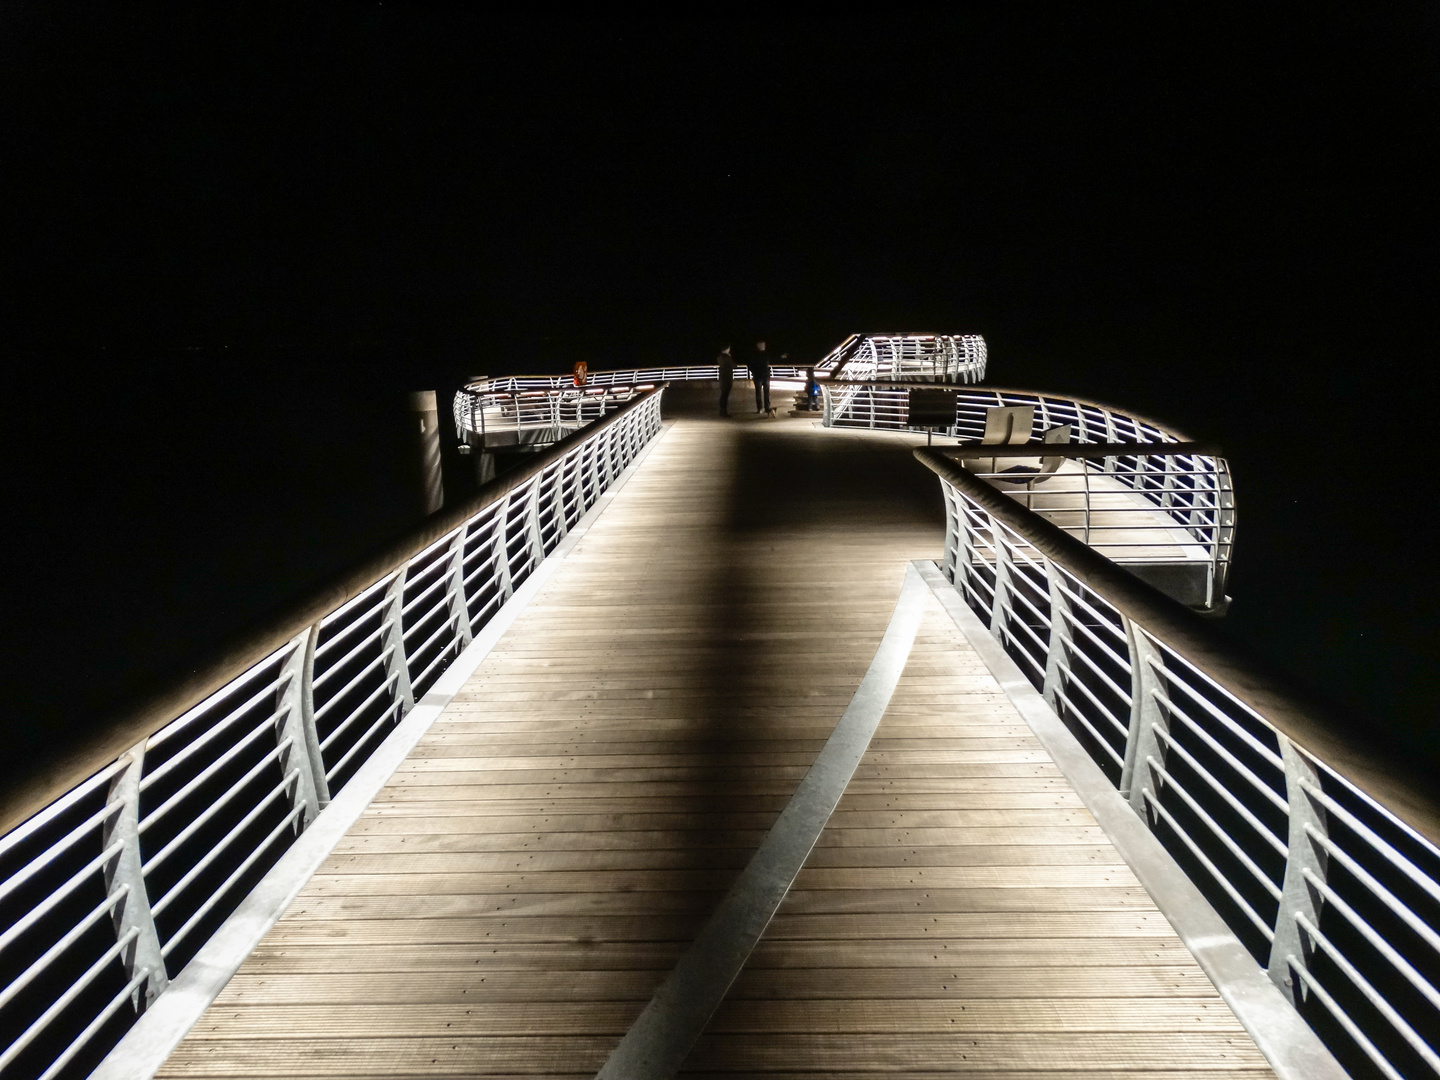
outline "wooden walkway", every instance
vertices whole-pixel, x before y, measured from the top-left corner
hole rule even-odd
[[[934,478],[909,457],[909,438],[853,438],[799,421],[676,421],[164,1068],[162,1077],[363,1077],[594,1076],[747,862],[848,705],[890,620],[908,561],[939,554],[944,524]],[[950,1075],[1027,1079],[1270,1076],[1260,1055],[950,619],[928,595],[920,633],[874,741],[789,896],[684,1067],[687,1076]]]

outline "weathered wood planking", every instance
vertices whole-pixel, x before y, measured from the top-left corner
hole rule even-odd
[[[909,459],[909,439],[855,438],[797,423],[678,422],[485,662],[166,1066],[164,1077],[590,1077],[598,1069],[763,838],[851,698],[884,632],[908,561],[940,552],[939,493]],[[964,1076],[1033,1080],[1265,1077],[1265,1063],[980,662],[935,610],[927,618],[897,694],[859,771],[776,919],[686,1066],[693,1077]]]
[[[846,488],[857,468],[878,481],[895,469],[916,472],[903,444],[832,442],[805,424],[723,425],[691,422],[675,425],[535,599],[167,1065],[166,1076],[476,1075],[497,1071],[593,1075],[758,845],[849,702],[890,618],[908,560],[940,551],[942,509],[928,477],[916,476],[924,496],[873,510],[874,487]],[[966,788],[975,764],[987,770],[966,803],[983,816],[993,795],[1042,815],[1010,849],[985,820],[955,833],[970,859],[997,872],[1051,871],[1047,850],[1070,847],[1076,800],[1022,755],[1014,776],[999,777],[986,758],[1007,755],[1015,718],[1003,715],[990,734],[947,747],[936,784]],[[835,864],[903,872],[884,845],[869,856],[835,856]],[[974,696],[974,664],[962,680],[935,685],[936,692]],[[1141,946],[1131,967],[1169,969]],[[877,773],[874,805],[860,814],[889,810]],[[989,687],[977,691],[994,712],[1004,701]],[[877,818],[864,841],[887,841]],[[816,501],[842,512],[839,529]]]
[[[1087,811],[1074,808],[1070,827],[1035,828],[1022,807],[996,807],[986,834],[1000,846],[978,845],[957,822],[971,804],[966,794],[937,795],[933,789],[934,764],[969,755],[981,772],[1017,758],[957,751],[973,729],[988,741],[996,718],[987,714],[973,728],[969,708],[938,695],[951,656],[975,684],[970,648],[932,599],[892,704],[862,765],[894,782],[887,800],[906,814],[922,802],[932,820],[924,829],[886,822],[852,785],[747,967],[687,1062],[686,1076],[883,1071],[908,1075],[1029,1071],[1036,1075],[1094,1069],[1093,1075],[1126,1076],[1164,1062],[1170,1078],[1268,1074],[1264,1059],[1108,844],[1095,838]],[[962,910],[984,919],[991,936],[946,936],[936,912]],[[1133,910],[1131,932],[1095,939],[1085,921]],[[1029,731],[1016,726],[1007,737],[1012,753],[1049,761]],[[1071,930],[1038,939],[1020,917],[1066,917]],[[1040,832],[1050,842],[1034,845],[1005,846],[1004,835]],[[827,937],[836,925],[815,912],[848,913],[845,936]],[[907,718],[903,749],[890,737],[895,716]],[[860,844],[851,838],[871,830],[884,835],[884,843]],[[948,798],[955,828],[940,822]],[[1016,859],[990,858],[1001,847]]]

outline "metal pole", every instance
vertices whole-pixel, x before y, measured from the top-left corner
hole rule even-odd
[[[419,471],[420,509],[427,516],[439,510],[444,503],[438,409],[435,391],[416,391],[409,394],[409,406],[416,432],[416,445]]]

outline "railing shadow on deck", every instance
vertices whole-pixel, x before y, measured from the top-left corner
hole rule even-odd
[[[1432,1044],[1440,1023],[1440,821],[1433,792],[1401,766],[1367,753],[1193,613],[936,450],[920,448],[914,454],[941,479],[947,517],[944,572],[966,602],[1345,1068],[1358,1077],[1410,1078],[1440,1075],[1440,1058]]]
[[[491,483],[459,507],[434,514],[399,542],[310,597],[63,761],[40,771],[13,770],[0,824],[0,1026],[0,1071],[7,1078],[82,1077],[101,1059],[176,975],[508,599],[659,430],[662,386],[636,398]]]

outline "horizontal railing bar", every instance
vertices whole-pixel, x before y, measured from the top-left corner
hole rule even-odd
[[[1142,794],[1147,805],[1162,817],[1216,882],[1268,941],[1274,941],[1274,931],[1254,910],[1250,904],[1238,891],[1173,816],[1149,790],[1144,790]]]
[[[70,1004],[88,987],[104,968],[137,938],[140,932],[138,928],[132,926],[58,998],[0,1055],[0,1072],[4,1069]]]
[[[0,857],[5,854],[113,778],[121,769],[127,767],[127,761],[116,760],[85,782],[32,817],[0,840]]]
[[[119,902],[129,896],[130,886],[124,883],[115,892],[108,896],[10,983],[0,994],[0,1009],[2,1009],[42,971],[98,921],[106,917]]]
[[[322,673],[314,677],[311,690],[317,691],[336,673],[341,671],[369,646],[385,634],[386,626],[382,623],[356,643],[346,655],[331,665]],[[383,660],[384,656],[393,651],[393,648],[381,653],[379,659]],[[372,660],[364,670],[368,670],[376,661]],[[343,689],[336,696],[343,696]]]
[[[331,780],[342,771],[348,763],[370,739],[379,728],[384,724],[392,721],[392,714],[400,707],[397,701],[386,709],[370,727],[352,744],[350,748],[333,767],[328,770],[326,774],[327,781]]]
[[[287,738],[251,768],[222,795],[216,798],[176,836],[142,866],[142,875],[147,877],[167,859],[169,855],[199,830],[216,814],[227,806],[236,793],[243,789],[258,775],[281,757],[294,742]],[[153,906],[154,913],[159,913],[162,905],[158,903]],[[216,848],[224,846],[222,841]]]
[[[1425,1062],[1435,1072],[1440,1073],[1440,1057],[1386,999],[1369,982],[1336,945],[1332,942],[1305,916],[1297,913],[1294,917],[1296,922],[1310,938],[1320,945],[1349,981],[1390,1024],[1393,1028]]]
[[[1279,903],[1283,891],[1199,803],[1178,780],[1173,773],[1160,764],[1155,764],[1154,759],[1146,758],[1155,770],[1215,837],[1240,861],[1262,887]],[[1268,831],[1237,803],[1182,749],[1165,737],[1169,748],[1199,772],[1209,785],[1224,797],[1229,804],[1247,817],[1247,822],[1265,838],[1273,840]],[[1280,853],[1283,857],[1287,853],[1282,845]]]
[[[281,681],[277,678],[245,702],[207,729],[199,736],[152,771],[142,776],[139,782],[139,790],[143,793],[215,740],[233,725],[244,719],[249,712],[269,698],[274,698],[279,690]],[[279,716],[279,710],[275,709],[264,722],[272,722]],[[147,752],[154,747],[147,745]]]
[[[50,1080],[59,1074],[136,989],[150,977],[152,970],[147,967],[136,973],[123,988],[114,995],[110,1001],[49,1067],[36,1080]]]
[[[1433,1008],[1440,1009],[1440,992],[1416,969],[1403,957],[1335,890],[1307,867],[1301,872],[1308,883],[1326,898],[1361,936],[1378,952],[1428,1001]],[[1307,827],[1307,833],[1313,831]]]
[[[0,934],[0,951],[6,948],[80,886],[101,867],[115,857],[123,848],[123,841],[115,840],[98,855],[33,907],[22,917]]]
[[[1431,899],[1440,902],[1440,886],[1385,840],[1357,818],[1354,814],[1327,794],[1312,784],[1302,781],[1302,790],[1324,806],[1328,812],[1338,817],[1397,869],[1429,895]]]
[[[200,859],[152,907],[152,914],[158,916],[240,835],[298,778],[300,772],[297,768],[292,770],[269,792]]]
[[[398,673],[390,675],[379,684],[364,701],[354,708],[350,714],[342,721],[336,727],[319,745],[322,752],[328,749],[331,744],[382,694],[389,694],[398,678]]]
[[[314,657],[316,662],[322,659],[328,652],[365,625],[367,620],[380,614],[384,608],[383,596],[369,610],[356,616],[344,627],[316,646]],[[322,629],[326,628],[323,623]]]
[[[1117,766],[1123,766],[1123,758],[1111,747],[1109,743],[1093,726],[1082,710],[1077,708],[1061,688],[1057,687],[1056,694],[1068,709],[1068,715],[1072,716],[1082,724],[1096,742],[1111,758]]]
[[[1403,922],[1433,950],[1440,954],[1440,934],[1416,915],[1385,886],[1339,845],[1307,824],[1306,831],[1312,840],[1324,847],[1330,857],[1336,859],[1378,900]]]
[[[991,444],[971,444],[938,448],[945,456],[960,460],[999,458],[1025,458],[1046,457],[1082,458],[1133,455],[1145,457],[1168,457],[1178,455],[1221,456],[1222,452],[1218,445],[1206,442],[1122,443],[1046,443],[1038,442]]]
[[[274,731],[273,714],[255,728],[153,811],[139,821],[138,832],[143,834],[176,806],[196,791],[200,786],[232,761],[237,756],[264,735]],[[276,751],[272,750],[266,757],[273,756]]]
[[[1255,774],[1207,731],[1158,690],[1152,690],[1151,697],[1166,710],[1168,715],[1179,719],[1203,742],[1243,778],[1248,781],[1255,790],[1283,813],[1289,814],[1289,804]],[[1275,844],[1280,853],[1284,854],[1285,847],[1276,839]],[[1165,738],[1171,738],[1167,732]]]
[[[1090,688],[1067,666],[1062,664],[1062,669],[1070,680],[1070,685],[1074,688],[1080,690],[1123,737],[1128,736],[1128,726],[1120,721],[1098,698]],[[1074,652],[1077,657],[1088,660],[1082,653]]]
[[[377,656],[370,661],[358,672],[349,681],[344,687],[329,698],[324,704],[316,709],[314,714],[317,721],[321,720],[337,703],[345,699],[350,691],[377,668],[383,666],[394,653],[394,646],[386,648]],[[326,743],[321,743],[322,750]],[[386,684],[391,680],[387,679]]]
[[[1289,970],[1295,973],[1351,1038],[1389,1080],[1407,1080],[1404,1076],[1394,1068],[1373,1043],[1350,1018],[1318,980],[1314,977],[1295,956],[1286,956],[1286,963]]]
[[[291,826],[295,820],[306,808],[301,804],[294,807],[254,849],[242,864],[233,871],[221,885],[191,917],[165,944],[161,950],[162,957],[168,957],[173,948],[199,923],[228,891],[249,869],[283,831]],[[297,768],[292,775],[299,773]]]
[[[1075,622],[1072,615],[1064,614],[1065,619],[1072,623],[1072,636],[1068,646],[1074,655],[1085,663],[1088,668],[1104,683],[1106,687],[1128,706],[1132,705],[1132,698],[1129,690],[1116,683],[1101,667],[1097,661],[1086,652],[1074,639],[1073,630],[1080,629],[1085,636],[1092,639],[1092,644],[1103,651],[1113,660],[1119,660],[1111,651],[1090,632],[1090,628]]]
[[[0,884],[0,900],[3,900],[38,872],[52,865],[56,857],[79,841],[84,835],[92,831],[107,818],[120,810],[123,804],[118,801],[108,804],[69,831],[65,836],[34,857]]]

